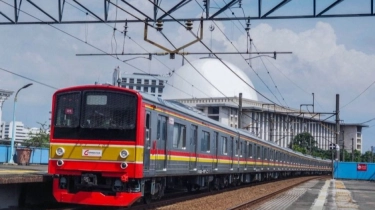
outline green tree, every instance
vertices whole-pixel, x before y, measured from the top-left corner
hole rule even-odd
[[[300,152],[304,154],[314,154],[314,152],[318,149],[316,146],[316,142],[314,138],[311,134],[307,132],[302,132],[304,133],[297,134],[293,139],[290,144],[290,148],[296,151]]]
[[[372,159],[373,157],[371,151],[367,151],[363,154],[362,154],[360,158],[361,162],[370,162],[374,161]]]
[[[25,146],[30,147],[48,147],[49,145],[50,135],[49,131],[50,127],[46,122],[44,123],[37,123],[40,125],[39,132],[35,134],[31,133],[29,133],[30,139],[24,141]]]

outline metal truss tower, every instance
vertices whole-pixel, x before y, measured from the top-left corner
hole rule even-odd
[[[258,0],[256,1],[229,0],[225,1],[219,5],[216,1],[206,0],[188,0],[170,1],[152,0],[143,0],[142,4],[148,4],[153,8],[151,11],[138,7],[126,0],[119,0],[117,5],[114,0],[102,0],[101,3],[89,1],[90,3],[74,0],[58,0],[41,3],[36,1],[28,0],[16,0],[12,1],[0,0],[0,25],[37,24],[76,24],[99,23],[123,23],[127,19],[111,19],[109,13],[109,8],[115,8],[120,12],[128,14],[127,22],[158,22],[156,21],[170,22],[175,21],[170,15],[175,16],[178,10],[178,21],[199,21],[200,18],[185,16],[181,18],[181,14],[197,14],[190,11],[195,10],[198,12],[204,11],[203,21],[220,21],[243,20],[253,19],[254,20],[279,19],[316,18],[351,17],[357,17],[374,16],[374,0],[362,1],[356,1],[350,4],[356,6],[355,12],[350,12],[346,9],[343,10],[339,5],[349,2],[348,0],[336,0],[332,1],[322,0],[280,0],[274,4],[269,1]],[[91,16],[94,20],[72,20],[70,9],[79,10]],[[236,9],[237,7],[244,11],[241,17],[228,17],[222,14],[228,10]],[[357,8],[361,8],[365,11],[359,13]]]

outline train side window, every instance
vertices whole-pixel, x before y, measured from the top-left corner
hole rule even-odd
[[[203,131],[203,137],[201,143],[201,151],[204,151],[208,153],[210,152],[210,133],[206,131]]]
[[[230,139],[230,143],[231,149],[230,147],[231,155],[232,157],[234,154],[234,137],[231,136]]]
[[[248,156],[248,152],[247,151],[249,142],[245,142],[244,151],[244,156],[247,157]]]
[[[248,155],[251,159],[253,155],[253,145],[250,143],[249,142],[248,148],[249,154]]]
[[[264,148],[263,155],[264,159],[267,159],[268,155],[267,157],[267,148]]]
[[[260,146],[257,146],[257,158],[260,159],[261,159],[261,150]]]
[[[228,146],[227,137],[222,136],[222,146],[223,150],[222,150],[224,155],[227,155],[228,150]]]
[[[241,140],[240,144],[239,153],[240,157],[242,157],[243,151],[243,143]]]
[[[158,140],[164,140],[164,142],[167,138],[167,117],[163,116],[160,116],[159,114],[158,118],[157,129],[157,134]]]
[[[175,148],[182,149],[186,149],[186,126],[178,123],[174,123],[173,136],[173,147]]]
[[[238,156],[239,154],[239,141],[237,140],[235,140],[235,145],[233,149],[235,153],[235,156]]]
[[[146,115],[146,135],[145,133],[146,137],[146,144],[145,144],[148,149],[150,149],[150,113],[147,112]]]

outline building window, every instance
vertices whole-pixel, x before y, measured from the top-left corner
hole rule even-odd
[[[152,85],[156,85],[156,80],[152,80]]]
[[[201,143],[201,151],[204,151],[209,152],[210,150],[210,133],[205,131],[203,131],[203,137]]]
[[[148,87],[144,87],[144,92],[148,92]]]
[[[126,83],[127,82],[127,78],[122,78],[122,82]]]
[[[159,80],[159,85],[162,86],[164,85],[164,81],[163,80]]]
[[[159,93],[162,93],[163,92],[163,88],[159,87],[158,90]]]
[[[155,93],[155,87],[151,87],[151,93]]]
[[[219,114],[219,107],[208,107],[208,114]]]
[[[130,78],[129,81],[129,83],[134,84],[134,78]]]
[[[147,79],[145,79],[144,82],[145,85],[148,85],[149,84],[149,80]]]
[[[174,124],[173,137],[173,147],[176,148],[181,149],[185,149],[186,147],[186,126],[176,123]]]
[[[133,86],[129,86],[129,89],[134,89]]]
[[[141,86],[136,86],[136,90],[141,90]]]
[[[219,121],[219,116],[208,116],[209,118],[214,120]]]
[[[141,79],[137,79],[137,84],[141,84],[142,82],[142,80]]]
[[[222,136],[222,145],[223,151],[222,149],[223,153],[223,154],[227,154],[228,151],[227,150],[228,145],[227,144],[227,137]]]

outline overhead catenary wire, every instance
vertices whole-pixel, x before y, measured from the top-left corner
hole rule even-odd
[[[164,66],[166,67],[172,72],[189,84],[194,88],[208,97],[211,98],[208,94],[205,93],[201,90],[196,88],[189,82],[187,80],[176,73],[169,67],[164,63],[159,60],[160,59],[155,58],[156,60]],[[127,37],[133,42],[145,51],[149,53],[151,53],[148,51],[133,39],[129,36],[126,35],[127,29],[127,24],[125,23],[124,29],[125,28],[124,32],[120,32],[124,34],[123,50],[124,52],[125,37]],[[125,10],[117,5],[117,1],[115,6],[112,2],[109,3],[113,4],[116,8],[116,19],[117,17],[117,9],[119,9],[125,11]],[[131,16],[135,17],[140,20],[149,25],[147,22],[133,15],[128,12],[125,13],[132,15]],[[70,5],[79,10],[82,12],[87,14],[88,13],[71,4]],[[117,31],[116,28],[108,24],[105,24],[108,26],[112,28],[113,28],[114,32]],[[119,59],[117,55],[115,53],[116,57],[117,58]],[[168,83],[167,83],[167,85],[172,85]],[[108,55],[110,54],[106,53],[104,53]],[[173,86],[176,90],[177,88]],[[153,26],[152,26],[153,28],[155,27]],[[171,41],[170,43],[172,44]],[[186,94],[189,95],[191,94]],[[113,53],[113,49],[112,52]],[[144,73],[146,73],[145,71]],[[116,27],[116,24],[115,25]]]
[[[261,93],[253,87],[247,82],[242,78],[235,72],[215,54],[212,51],[205,43],[200,40],[198,41],[211,53],[224,65],[234,74],[241,80],[246,84],[252,89],[267,100],[274,104],[278,105],[278,104],[273,101],[267,97],[263,94]],[[169,16],[176,22],[181,25],[185,28],[186,28],[184,25],[170,14],[169,14],[163,9],[159,6],[150,0],[148,0],[149,2],[155,6],[156,6],[162,11]],[[190,32],[194,37],[198,39],[195,34],[190,31]],[[280,107],[284,107],[280,105],[279,105]]]
[[[375,81],[373,81],[370,85],[357,96],[350,101],[346,104],[339,108],[341,109],[341,110],[347,106],[348,105],[355,101],[357,99],[364,93],[373,85],[375,84]]]
[[[287,107],[289,107],[282,94],[281,93],[274,80],[268,69],[264,63],[261,57],[260,58],[266,70],[268,75],[271,79],[272,83],[273,83],[275,88],[278,92]],[[274,96],[277,101],[281,104],[281,103],[277,97],[265,83],[260,77],[259,74],[256,74],[258,77]],[[216,26],[220,28],[219,29],[224,36],[228,39],[234,48],[238,51],[238,50],[235,46],[225,34],[217,24],[215,23]],[[241,33],[244,30],[240,30],[240,29],[234,21],[231,21]],[[239,22],[243,29],[246,27],[239,21],[241,20],[236,20]],[[229,9],[235,17],[237,17],[230,7]],[[254,73],[255,71],[251,65],[249,63],[248,65],[253,69]],[[248,38],[251,38],[250,33],[248,34]],[[242,7],[243,14],[245,18],[245,14]],[[255,42],[250,42],[250,48],[252,43],[253,44]],[[215,4],[219,6],[217,2],[215,1],[213,2],[217,3]],[[222,1],[226,4],[227,4],[225,0]],[[255,45],[252,45],[255,47],[256,51],[258,51],[255,46]],[[224,10],[224,14],[228,16]],[[243,55],[243,59],[245,59]]]
[[[138,70],[144,73],[148,73],[147,72],[135,66],[128,63],[122,61],[118,58],[112,55],[111,55],[103,50],[73,35],[63,30],[56,27],[51,24],[49,24],[47,25],[66,35],[70,36],[70,37],[75,39],[90,46],[91,47],[103,53],[106,53],[113,58],[121,62]],[[41,22],[45,22],[44,21],[22,10],[20,8],[19,11]],[[175,89],[188,95],[191,95],[185,91],[175,87],[171,85]],[[0,0],[0,1],[9,6],[13,8],[13,5],[10,4],[6,2],[3,1],[5,0]]]

